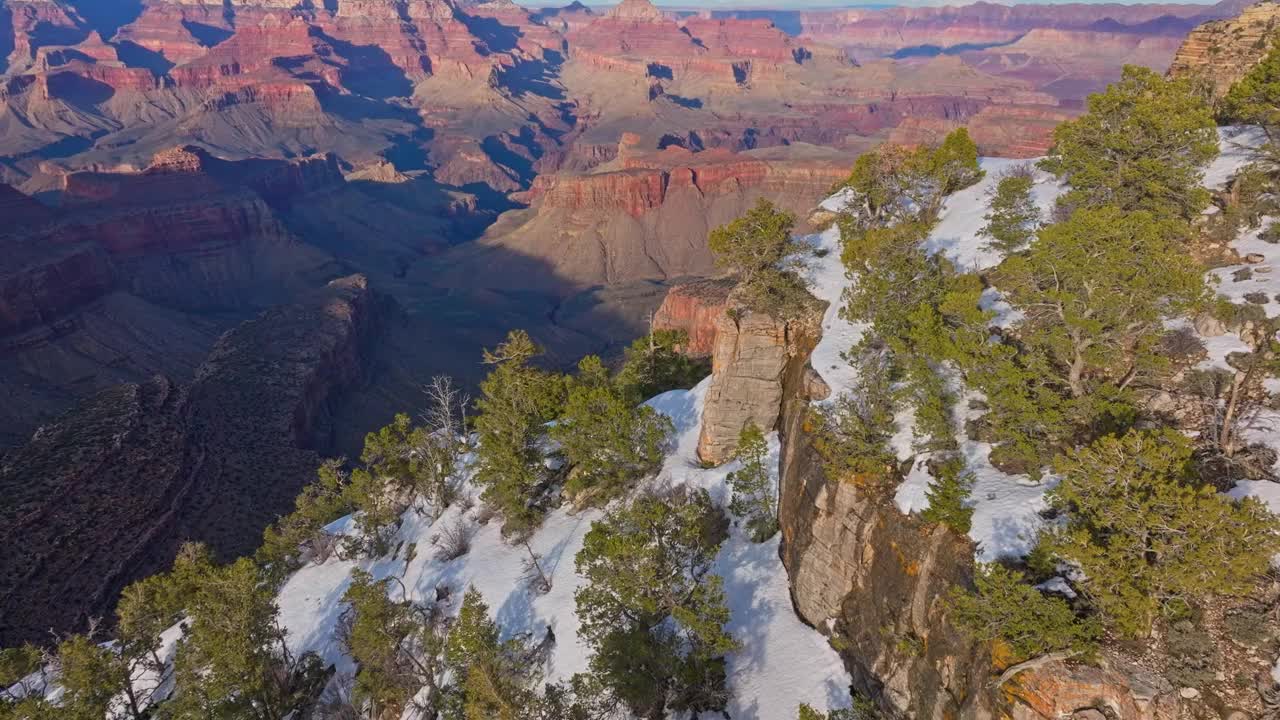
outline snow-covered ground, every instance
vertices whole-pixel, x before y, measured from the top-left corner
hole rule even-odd
[[[391,558],[355,561],[332,560],[303,568],[284,585],[277,600],[293,651],[315,650],[344,672],[354,669],[335,638],[334,627],[345,606],[340,602],[354,567],[361,567],[378,577],[398,576],[414,601],[434,601],[437,586],[448,585],[456,601],[468,585],[480,590],[506,637],[528,632],[536,643],[552,630],[556,639],[547,670],[547,680],[564,680],[588,667],[589,650],[577,637],[579,624],[574,612],[574,592],[583,584],[574,567],[574,558],[593,522],[604,514],[596,509],[574,514],[563,508],[551,512],[529,543],[553,581],[548,594],[534,593],[522,579],[526,550],[503,542],[496,520],[476,529],[468,554],[447,563],[436,558],[431,539],[460,520],[474,526],[478,510],[455,505],[433,523],[409,511],[396,539],[406,548],[415,543],[416,553],[407,563],[405,548]],[[778,538],[756,545],[736,526],[720,550],[715,571],[722,576],[731,616],[728,628],[742,648],[728,657],[729,683],[733,698],[728,708],[733,719],[766,720],[793,718],[802,701],[823,710],[849,706],[849,679],[839,658],[823,636],[797,619],[792,607],[787,576],[778,556]],[[736,463],[712,469],[700,468],[695,452],[707,380],[692,390],[667,392],[648,402],[676,425],[676,443],[654,483],[705,488],[717,503],[728,504],[727,474],[736,468]],[[774,434],[768,439],[775,469],[779,442]]]
[[[963,422],[981,413],[969,409],[969,400],[979,398],[957,386],[960,394],[955,421],[961,452],[976,480],[968,503],[974,508],[970,537],[978,544],[978,558],[985,561],[1024,555],[1030,551],[1043,520],[1039,514],[1045,507],[1044,495],[1056,480],[1050,476],[1036,483],[1024,475],[1007,475],[989,463],[990,445],[966,439]],[[839,315],[844,290],[851,283],[840,260],[840,232],[837,225],[807,240],[820,251],[810,263],[807,276],[814,294],[830,303],[823,321],[823,336],[813,354],[811,364],[832,389],[832,398],[855,385],[858,371],[843,356],[863,337],[868,325],[842,319]],[[1035,160],[984,158],[979,161],[985,174],[980,182],[945,199],[939,221],[923,244],[927,251],[943,253],[963,271],[985,270],[1000,263],[1002,255],[984,247],[987,240],[979,235],[989,208],[990,196],[1005,173],[1022,164],[1034,168]],[[898,430],[890,444],[900,460],[916,459],[894,496],[897,506],[904,512],[920,512],[928,507],[926,493],[933,479],[926,469],[927,456],[916,454],[912,447],[913,410],[908,407],[896,413]],[[1053,177],[1036,169],[1032,195],[1046,219],[1063,188]],[[987,307],[997,311],[996,324],[1006,325],[1018,319],[993,288],[983,297]],[[839,192],[823,203],[823,210],[840,211],[849,197]]]

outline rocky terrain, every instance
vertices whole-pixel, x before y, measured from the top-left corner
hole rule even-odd
[[[277,307],[223,335],[187,383],[159,375],[143,382],[120,384],[93,396],[65,415],[41,428],[27,444],[0,458],[0,490],[7,499],[0,517],[0,541],[9,549],[0,560],[0,645],[43,640],[50,627],[75,627],[106,613],[125,584],[166,567],[181,541],[206,541],[221,557],[233,557],[256,549],[262,527],[292,506],[294,497],[312,477],[328,440],[332,403],[340,390],[362,382],[367,347],[377,326],[377,300],[362,275],[338,279],[294,304]]]
[[[651,325],[687,329],[693,352],[712,353],[718,336],[701,328],[724,307],[724,288],[697,282],[716,274],[705,235],[764,197],[803,215],[843,176],[858,153],[882,141],[924,142],[966,124],[984,154],[1030,157],[1044,152],[1055,124],[1078,113],[1081,97],[1117,75],[1122,63],[1168,65],[1181,34],[1201,20],[1229,15],[1230,6],[968,6],[958,9],[729,13],[669,12],[639,0],[612,7],[523,8],[507,0],[239,0],[223,3],[182,0],[0,0],[0,397],[4,484],[35,488],[0,524],[0,538],[31,534],[33,550],[4,568],[5,608],[27,607],[56,595],[84,599],[57,611],[57,625],[70,627],[108,606],[121,583],[163,563],[180,535],[208,539],[224,554],[242,553],[309,475],[317,454],[355,453],[363,433],[386,422],[435,373],[477,381],[479,351],[519,326],[548,348],[547,363],[566,367],[586,353],[614,354]],[[86,563],[75,587],[57,585],[72,569],[45,563],[50,540],[83,523],[93,497],[119,498],[121,517],[76,536]],[[780,357],[748,372],[781,394]],[[0,641],[41,632],[19,613]],[[271,349],[253,370],[236,346]],[[354,342],[376,314],[380,332],[366,345]],[[268,440],[247,439],[248,423],[273,429]],[[723,453],[727,438],[707,436],[706,455]],[[130,475],[138,463],[161,468],[153,478]],[[43,498],[66,494],[76,501],[56,509]],[[274,480],[248,488],[258,466]],[[262,383],[236,390],[242,372]],[[41,475],[18,474],[12,457]],[[216,449],[224,464],[198,460]],[[360,284],[328,285],[356,273]]]
[[[1276,24],[1280,17],[1280,3],[1262,2],[1244,9],[1238,16],[1204,24],[1190,33],[1178,51],[1169,69],[1170,75],[1200,77],[1210,82],[1216,96],[1221,96],[1254,65],[1262,59],[1276,30]]]

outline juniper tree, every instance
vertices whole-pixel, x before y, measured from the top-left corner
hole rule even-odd
[[[926,495],[929,505],[921,514],[922,519],[928,522],[945,524],[960,535],[966,535],[971,527],[973,508],[965,505],[975,481],[974,473],[966,469],[963,458],[957,455],[953,455],[944,458],[933,465],[934,480],[926,491]]]
[[[561,450],[572,467],[566,490],[575,495],[589,494],[593,504],[603,504],[622,493],[637,481],[657,471],[662,463],[664,449],[674,429],[670,419],[646,405],[637,405],[632,397],[611,381],[599,357],[588,356],[579,363],[579,376],[571,385],[563,413],[550,431],[551,437],[561,444]]]
[[[378,581],[362,569],[355,569],[342,601],[349,605],[344,617],[342,640],[348,653],[358,666],[352,697],[358,707],[368,708],[369,717],[400,716],[411,701],[421,712],[432,713],[438,711],[441,701],[441,690],[437,683],[442,667],[443,638],[433,617],[425,609],[417,607],[406,598],[394,601],[388,593],[397,591],[389,579]]]
[[[975,184],[984,176],[978,162],[978,149],[964,126],[949,133],[942,142],[931,154],[931,174],[938,185],[938,199]],[[936,213],[938,207],[930,208],[930,214]]]
[[[176,720],[282,720],[318,690],[323,671],[313,653],[295,657],[287,646],[274,600],[274,591],[251,560],[243,558],[224,566],[215,566],[204,552],[181,553],[171,577],[182,589],[186,631],[178,645],[174,663],[176,695],[164,704],[164,717]]]
[[[727,483],[733,489],[729,510],[743,518],[754,542],[764,542],[778,533],[778,512],[773,479],[766,465],[768,449],[764,434],[754,422],[748,422],[739,435],[735,456],[742,466],[727,476]]]
[[[1196,483],[1191,475],[1191,446],[1186,437],[1173,429],[1130,432],[1121,437],[1103,437],[1088,446],[1070,451],[1055,464],[1062,482],[1049,493],[1049,502],[1065,517],[1065,524],[1050,531],[1044,541],[1046,553],[1078,567],[1084,577],[1079,586],[1109,624],[1130,637],[1147,636],[1160,608],[1170,603],[1190,603],[1214,595],[1243,595],[1252,590],[1280,547],[1280,521],[1255,499],[1233,500],[1217,493],[1213,486]]]
[[[322,542],[322,527],[352,511],[354,499],[346,489],[349,475],[343,470],[344,458],[325,460],[317,470],[317,479],[303,488],[295,500],[295,510],[271,525],[264,532],[263,541],[255,555],[257,561],[275,582],[281,581],[298,566],[300,558],[308,550],[315,551]]]
[[[707,246],[715,253],[717,265],[738,276],[741,296],[753,309],[774,314],[789,316],[802,310],[811,300],[797,272],[796,254],[804,247],[791,235],[796,220],[793,214],[779,209],[762,197],[754,207],[744,215],[710,233]]]
[[[501,642],[498,625],[490,618],[488,606],[475,588],[468,588],[459,615],[449,631],[445,646],[445,658],[454,683],[449,692],[443,716],[446,720],[533,720],[543,714],[544,700],[533,687],[540,676],[531,660],[531,652],[519,638]]]
[[[986,224],[979,233],[990,240],[985,247],[1007,254],[1020,250],[1027,246],[1035,236],[1041,217],[1041,213],[1031,194],[1034,178],[1029,167],[1022,166],[1014,169],[1002,177],[989,197],[989,211],[985,216]]]
[[[1265,131],[1270,142],[1279,141],[1280,125],[1280,44],[1274,44],[1260,62],[1252,67],[1243,77],[1231,86],[1219,104],[1219,116],[1224,123],[1235,123],[1257,125]]]
[[[530,361],[542,351],[524,331],[509,332],[506,340],[495,349],[484,353],[484,363],[493,367],[488,376],[481,384],[481,396],[476,403],[479,413],[474,422],[479,439],[475,480],[484,488],[483,497],[504,515],[504,532],[519,534],[531,530],[540,520],[543,512],[539,505],[539,489],[545,479],[544,457],[538,442],[545,436],[544,425],[558,416],[564,402],[565,386],[561,376],[530,366]]]
[[[1044,594],[1028,583],[1022,574],[1008,569],[997,563],[980,564],[974,576],[975,591],[954,587],[949,597],[950,610],[957,625],[981,640],[1004,644],[1014,663],[1056,651],[1085,652],[1092,649],[1101,629],[1095,620],[1079,618],[1064,599]]]
[[[638,717],[656,720],[671,712],[721,711],[727,702],[724,655],[737,645],[723,627],[729,618],[720,578],[710,572],[723,536],[723,527],[706,491],[674,491],[662,494],[643,494],[593,524],[574,563],[585,584],[574,594],[581,637],[592,649],[589,678],[576,678],[576,686],[590,686],[613,702],[627,707]]]
[[[615,380],[625,396],[638,402],[673,389],[690,388],[709,374],[709,363],[691,358],[678,349],[689,342],[685,331],[657,329],[634,341],[624,352],[624,360]]]
[[[1209,192],[1200,186],[1202,168],[1218,154],[1216,127],[1210,108],[1190,79],[1167,79],[1152,70],[1137,66],[1124,66],[1121,79],[1088,99],[1088,112],[1079,118],[1059,125],[1054,132],[1054,144],[1041,166],[1068,182],[1071,189],[1058,200],[1065,208],[1113,206],[1125,211],[1147,211],[1160,218],[1173,217],[1188,221],[1194,219],[1209,201]]]
[[[1125,426],[1133,419],[1133,402],[1128,393],[1134,382],[1153,375],[1166,365],[1159,347],[1166,321],[1200,305],[1206,298],[1202,272],[1179,244],[1180,223],[1159,219],[1145,211],[1127,212],[1110,207],[1077,210],[1067,221],[1043,228],[1028,252],[1008,257],[994,273],[995,282],[1012,306],[1025,315],[1014,329],[1020,342],[1016,358],[1004,357],[979,369],[974,378],[994,389],[993,408],[999,413],[1033,412],[1036,405],[1063,416],[1037,444],[1064,444],[1081,431],[1089,438]]]
[[[142,720],[145,708],[134,691],[132,684],[133,679],[128,661],[110,647],[98,645],[85,635],[77,634],[62,641],[57,647],[58,685],[62,691],[57,703],[62,717],[73,720]],[[118,695],[124,699],[124,705],[118,705],[113,701]]]

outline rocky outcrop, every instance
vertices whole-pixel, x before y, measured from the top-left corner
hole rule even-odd
[[[1275,42],[1280,13],[1280,4],[1271,0],[1265,0],[1245,9],[1236,17],[1208,22],[1198,27],[1188,35],[1177,52],[1169,71],[1170,77],[1192,77],[1206,79],[1212,85],[1216,98],[1224,95],[1230,87],[1262,59]]]
[[[705,401],[697,452],[700,460],[717,465],[733,457],[741,430],[750,423],[768,432],[778,427],[786,377],[790,367],[804,364],[820,336],[821,308],[815,308],[796,319],[784,320],[748,308],[730,298],[728,305],[717,317],[712,355],[712,377]]]
[[[680,350],[686,354],[699,357],[706,357],[712,354],[717,334],[717,321],[728,307],[729,296],[735,282],[731,277],[681,282],[671,286],[652,319],[653,328],[659,330],[675,330],[684,332],[689,340]]]
[[[479,241],[433,260],[431,281],[448,286],[522,288],[566,294],[592,286],[715,274],[714,259],[706,244],[707,233],[746,212],[761,197],[794,212],[804,212],[825,195],[833,183],[847,175],[849,158],[825,153],[807,154],[797,147],[772,155],[710,151],[695,153],[675,147],[656,153],[634,152],[622,144],[617,158],[589,173],[563,173],[540,177],[525,197],[531,207],[504,213]]]
[[[10,550],[0,555],[0,645],[48,641],[48,632],[81,629],[91,617],[106,616],[122,588],[130,581],[165,568],[182,541],[204,541],[223,559],[254,550],[265,525],[289,509],[302,486],[312,478],[326,440],[328,409],[336,396],[362,378],[367,344],[376,327],[376,299],[362,276],[339,279],[299,303],[272,310],[223,336],[187,386],[160,376],[144,383],[120,385],[94,396],[58,420],[41,428],[27,444],[0,458],[0,491],[7,499],[0,517],[0,543]]]

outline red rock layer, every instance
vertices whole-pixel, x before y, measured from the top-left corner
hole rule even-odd
[[[652,324],[655,329],[676,330],[685,332],[689,341],[681,350],[690,355],[702,357],[711,355],[716,336],[717,319],[727,306],[729,294],[735,285],[733,279],[709,279],[679,283],[671,287],[653,317]]]

